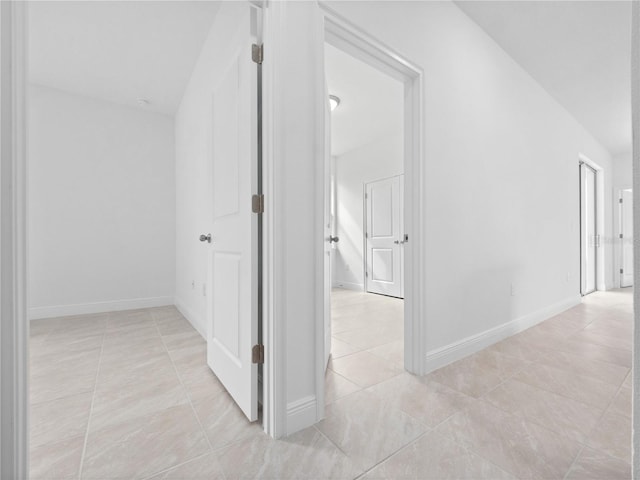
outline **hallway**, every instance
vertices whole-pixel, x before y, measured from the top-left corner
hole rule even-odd
[[[269,439],[258,426],[249,424],[205,365],[205,342],[173,307],[33,321],[31,334],[32,478],[130,479],[343,478],[478,478],[613,479],[630,477],[631,383],[632,293],[630,289],[589,295],[580,305],[529,330],[419,379],[402,371],[402,300],[347,291],[333,291],[334,355],[327,376],[326,420],[278,442]]]

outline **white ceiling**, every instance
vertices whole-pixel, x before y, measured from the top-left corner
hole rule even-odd
[[[455,1],[457,5],[484,30],[561,104],[613,155],[631,151],[631,99],[630,95],[631,1]]]
[[[176,111],[201,49],[219,7],[219,2],[197,1],[45,1],[29,3],[29,78],[32,83],[48,86],[74,93],[137,107],[137,98],[146,98],[150,102],[146,109],[171,115]]]
[[[382,136],[401,132],[403,120],[403,87],[402,83],[330,45],[325,44],[325,56],[326,74],[329,93],[340,97],[341,103],[331,114],[332,155],[337,156],[374,141]]]

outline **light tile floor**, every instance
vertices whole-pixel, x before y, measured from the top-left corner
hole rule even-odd
[[[515,478],[568,479],[611,479],[630,478],[632,292],[628,290],[592,294],[580,305],[537,326],[424,377],[415,377],[402,371],[403,347],[402,300],[336,289],[333,293],[333,354],[326,380],[326,420],[278,442],[268,438],[257,424],[249,424],[205,364],[205,342],[173,307],[34,321],[31,334],[31,478],[133,479],[338,478],[490,479]]]

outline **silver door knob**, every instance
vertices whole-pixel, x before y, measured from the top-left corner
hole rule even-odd
[[[204,234],[202,234],[200,235],[199,240],[202,242],[206,242],[211,243],[212,239],[212,237],[210,233],[206,235]]]
[[[330,236],[329,239],[330,243],[335,243],[339,242],[339,237],[335,236]]]
[[[400,241],[396,240],[395,239],[394,244],[396,244],[397,245],[401,243]]]

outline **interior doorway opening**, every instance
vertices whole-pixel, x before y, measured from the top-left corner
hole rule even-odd
[[[597,282],[598,268],[597,264],[598,256],[598,251],[600,247],[600,236],[598,232],[598,218],[597,209],[598,203],[597,186],[598,176],[596,168],[581,160],[579,167],[580,193],[580,291],[583,297],[597,290]]]
[[[328,129],[331,133],[326,146],[331,155],[326,181],[329,198],[327,227],[329,271],[325,278],[329,299],[325,322],[326,360],[326,399],[328,403],[350,393],[377,383],[400,373],[404,368],[404,284],[405,280],[404,249],[407,239],[404,210],[404,86],[402,82],[355,56],[327,43],[325,49],[326,92],[332,103],[327,102]]]

